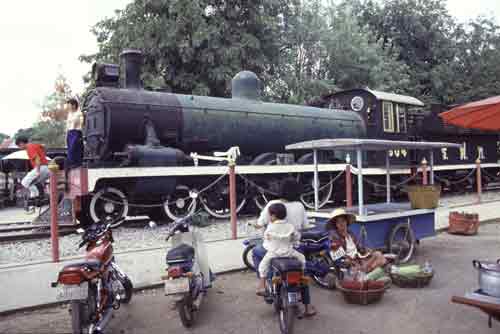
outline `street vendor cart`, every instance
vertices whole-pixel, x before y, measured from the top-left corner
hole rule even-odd
[[[314,169],[315,210],[308,214],[319,224],[326,222],[330,218],[329,213],[318,209],[318,151],[327,150],[338,152],[349,152],[354,154],[357,168],[353,168],[353,173],[357,175],[357,187],[358,201],[357,206],[346,207],[346,211],[356,215],[356,222],[349,227],[351,231],[360,236],[366,247],[377,249],[386,248],[388,252],[398,255],[401,263],[407,262],[412,257],[417,243],[423,238],[435,235],[435,208],[427,208],[423,209],[415,208],[409,203],[391,203],[390,150],[402,149],[428,151],[430,174],[430,184],[434,186],[434,173],[433,169],[434,157],[433,150],[444,148],[460,148],[459,144],[439,142],[421,142],[399,141],[367,139],[342,139],[323,139],[297,143],[286,146],[287,150],[313,151]],[[387,198],[385,203],[369,204],[364,204],[363,183],[363,163],[364,157],[368,151],[386,151],[386,184]]]

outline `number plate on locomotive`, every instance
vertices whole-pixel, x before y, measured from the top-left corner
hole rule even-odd
[[[181,294],[189,291],[189,279],[184,277],[183,278],[169,279],[165,281],[164,287],[165,291],[165,295],[168,295]]]
[[[81,300],[87,299],[88,295],[88,282],[83,282],[79,285],[62,285],[58,287],[56,298],[58,301]]]

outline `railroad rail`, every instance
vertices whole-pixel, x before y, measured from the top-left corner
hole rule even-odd
[[[11,242],[15,241],[17,242],[37,240],[47,239],[50,238],[50,225],[44,224],[33,224],[30,222],[13,222],[11,223],[5,223],[0,225],[0,243],[5,242]],[[134,218],[128,219],[120,225],[127,228],[141,228],[147,225],[151,219],[139,217],[141,218]],[[59,236],[66,236],[75,233],[79,226],[80,225],[66,224],[59,224]]]

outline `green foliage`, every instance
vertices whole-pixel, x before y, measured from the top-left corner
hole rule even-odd
[[[375,89],[397,92],[403,92],[407,90],[410,84],[408,72],[409,68],[397,59],[397,54],[394,49],[384,48],[383,43],[372,40],[370,30],[360,25],[357,19],[353,14],[354,8],[348,0],[338,6],[330,5],[327,15],[329,19],[330,31],[325,40],[328,56],[326,67],[329,77],[333,79],[337,86],[345,89],[365,86]]]
[[[241,70],[253,70],[265,83],[264,99],[277,102],[301,103],[321,94],[334,90],[365,86],[375,89],[411,95],[428,102],[457,103],[499,94],[500,52],[500,29],[493,20],[479,18],[465,25],[458,24],[446,9],[446,0],[344,0],[340,2],[331,0],[257,0],[253,1],[233,0],[136,0],[113,17],[97,23],[93,29],[99,48],[97,54],[81,56],[81,60],[119,63],[119,53],[126,48],[139,48],[145,53],[143,80],[147,88],[164,89],[178,93],[218,96],[230,96],[230,79]],[[90,88],[93,83],[87,75]]]
[[[145,62],[143,80],[146,86],[152,88],[165,88],[178,93],[192,93],[202,95],[229,96],[230,80],[240,70],[245,69],[253,71],[266,81],[273,72],[279,56],[279,17],[288,6],[285,0],[224,1],[220,0],[152,0],[148,1],[136,0],[112,18],[101,21],[93,28],[99,47],[98,54],[82,56],[81,59],[88,62],[99,61],[118,62],[120,52],[125,48],[137,48],[145,53]]]
[[[0,133],[0,143],[1,143],[6,139],[10,138],[10,136],[6,134],[2,133]]]
[[[385,49],[392,50],[397,49],[398,58],[408,65],[411,83],[407,89],[407,93],[428,102],[451,103],[459,103],[499,94],[500,90],[498,76],[500,58],[499,27],[491,20],[479,18],[466,25],[459,24],[448,12],[445,0],[386,0],[382,2],[369,0],[362,2],[357,0],[355,4],[360,22],[372,30],[376,39],[382,43]]]
[[[67,117],[67,111],[65,107],[65,102],[72,97],[71,89],[64,75],[60,74],[56,78],[53,92],[45,97],[43,101],[39,106],[41,111],[39,120],[30,128],[18,130],[14,137],[23,136],[28,137],[31,141],[40,143],[47,147],[56,148],[62,148],[66,146],[65,139],[66,132],[65,127],[65,120]]]
[[[33,130],[31,138],[31,141],[36,142],[42,143],[45,147],[52,148],[62,148],[66,146],[65,139],[65,121],[60,121],[48,119],[49,120],[41,120],[34,125],[32,129]]]

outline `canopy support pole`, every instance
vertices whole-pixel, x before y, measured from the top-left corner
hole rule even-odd
[[[431,148],[430,153],[430,184],[433,185],[434,185],[435,181],[434,174],[434,152]]]
[[[363,194],[363,184],[362,163],[362,150],[358,148],[357,151],[357,158],[358,178],[358,205],[359,215],[362,216],[364,211]]]
[[[319,207],[319,193],[318,184],[318,167],[317,150],[313,150],[313,154],[314,172],[314,203],[315,211],[317,211]]]
[[[389,153],[390,152],[386,151],[386,202],[389,203],[391,202],[391,188],[390,169],[390,164]]]

